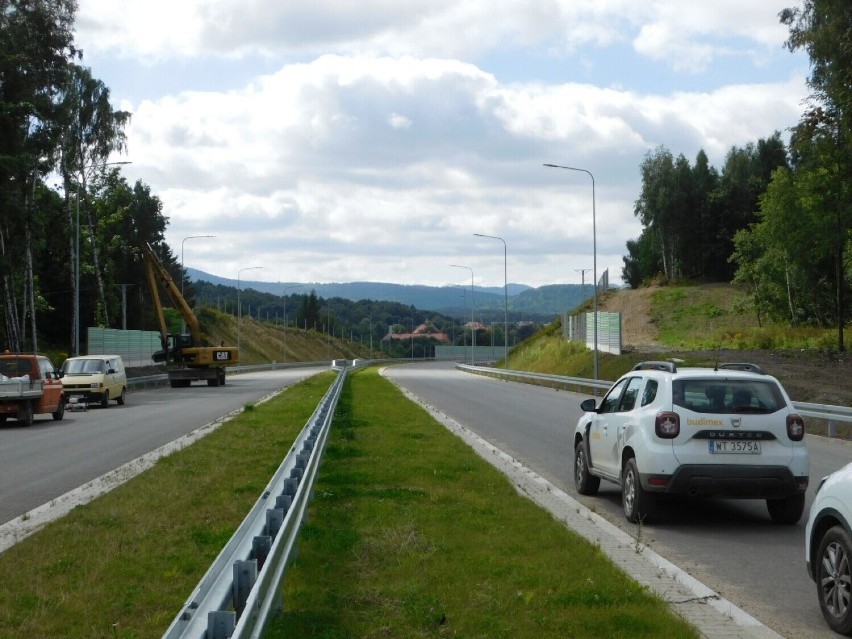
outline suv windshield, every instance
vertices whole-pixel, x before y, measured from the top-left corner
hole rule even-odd
[[[672,382],[673,404],[694,412],[707,413],[771,413],[787,407],[778,385],[770,381],[739,379],[681,379]]]

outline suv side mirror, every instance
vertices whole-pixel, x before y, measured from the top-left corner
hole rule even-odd
[[[597,408],[597,403],[594,398],[590,398],[581,402],[580,407],[585,412],[596,412]]]

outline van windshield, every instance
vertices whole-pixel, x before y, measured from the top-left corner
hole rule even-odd
[[[65,361],[62,368],[64,375],[106,373],[106,364],[104,360],[96,359],[74,359]]]
[[[771,413],[786,407],[786,402],[777,384],[771,381],[753,380],[729,380],[714,378],[716,379],[688,379],[676,380],[672,382],[673,404],[695,412],[708,413]]]

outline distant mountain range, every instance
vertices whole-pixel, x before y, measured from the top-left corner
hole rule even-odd
[[[337,297],[353,301],[368,300],[397,302],[418,308],[456,316],[463,316],[465,311],[470,312],[471,304],[471,292],[470,287],[410,285],[375,282],[326,283],[271,282],[239,280],[240,289],[253,289],[259,292],[276,295],[310,293],[313,289],[318,297],[327,299]],[[511,284],[507,285],[508,300],[503,287],[474,287],[473,300],[478,314],[484,310],[503,311],[507,300],[509,312],[515,315],[551,316],[574,308],[593,295],[592,286],[575,284],[547,285],[536,288],[521,284]],[[212,284],[237,288],[238,280],[219,277],[193,268],[186,268],[189,280],[204,281]]]

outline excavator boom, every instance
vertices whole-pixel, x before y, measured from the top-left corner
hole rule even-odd
[[[162,353],[154,356],[155,361],[183,364],[184,368],[174,368],[167,370],[171,387],[185,387],[195,380],[206,380],[209,386],[225,385],[225,366],[236,366],[238,362],[238,348],[226,346],[215,347],[204,344],[198,320],[168,272],[147,242],[142,247],[146,274],[152,294],[164,349]],[[158,282],[162,283],[184,320],[190,332],[189,336],[169,334],[160,297]]]
[[[163,313],[155,280],[159,279],[189,329],[194,345],[200,345],[202,341],[200,326],[196,317],[170,275],[152,249],[149,244],[145,243],[142,248],[149,282],[155,302],[160,323],[161,332],[164,336],[167,332]]]

